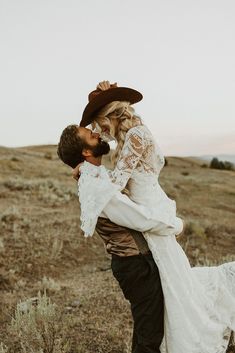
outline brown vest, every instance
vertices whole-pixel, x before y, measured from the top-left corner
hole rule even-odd
[[[149,252],[149,249],[146,240],[140,232],[117,225],[109,220],[105,218],[99,217],[97,222],[96,229],[97,232],[104,242],[108,253],[117,255],[123,257],[128,256],[139,255],[140,253],[144,254]]]

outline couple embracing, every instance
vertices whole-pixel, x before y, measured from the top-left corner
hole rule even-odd
[[[88,102],[79,125],[69,125],[62,133],[58,147],[58,155],[62,161],[74,169],[73,174],[78,180],[78,189],[81,208],[81,227],[86,236],[91,236],[96,231],[104,241],[107,251],[112,257],[111,265],[114,277],[117,279],[125,297],[130,303],[134,323],[132,347],[132,353],[225,353],[227,348],[231,331],[235,331],[235,261],[215,267],[191,267],[185,253],[175,238],[183,231],[183,222],[176,214],[176,202],[168,197],[158,182],[160,172],[164,165],[164,158],[150,131],[136,114],[132,106],[143,98],[141,93],[131,88],[121,87],[103,80],[88,96]],[[117,144],[113,155],[114,169],[110,171],[101,164],[102,156],[108,153],[110,149],[108,142],[114,139]],[[86,127],[92,125],[92,130]]]

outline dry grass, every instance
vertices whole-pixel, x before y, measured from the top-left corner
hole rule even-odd
[[[8,329],[18,303],[37,296],[38,291],[46,290],[51,299],[67,323],[66,339],[71,342],[70,353],[93,353],[98,352],[128,353],[131,342],[132,322],[129,307],[111,273],[110,260],[105,254],[101,240],[96,236],[90,239],[84,239],[79,227],[80,208],[76,194],[76,183],[71,177],[71,171],[57,159],[55,146],[33,146],[17,149],[0,148],[0,166],[1,170],[0,183],[0,321],[1,328],[0,339],[8,348],[0,344],[0,353],[18,352],[16,344],[8,334]],[[188,255],[192,265],[210,265],[235,260],[235,245],[234,172],[214,170],[202,167],[200,162],[185,158],[168,157],[168,164],[161,173],[160,182],[170,197],[177,199],[178,213],[186,222],[185,235],[179,240]],[[56,353],[63,353],[63,348],[58,348]],[[228,352],[235,352],[234,345]],[[106,163],[110,163],[107,156]]]
[[[15,312],[10,325],[8,331],[12,340],[10,351],[13,352],[15,351],[25,353],[32,353],[36,352],[41,353],[55,353],[59,352],[64,353],[68,353],[70,349],[69,341],[66,337],[66,333],[69,324],[62,315],[58,307],[50,301],[45,291],[43,295],[39,292],[36,298],[19,303],[16,308]]]

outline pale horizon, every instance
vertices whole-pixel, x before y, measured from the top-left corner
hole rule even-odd
[[[99,81],[106,80],[139,90],[145,98],[133,107],[152,132],[164,155],[195,156],[211,154],[235,154],[235,20],[235,1],[204,0],[196,2],[192,0],[149,0],[145,2],[138,0],[127,0],[122,6],[114,0],[87,1],[67,0],[33,2],[29,0],[0,0],[0,38],[1,42],[0,71],[1,76],[0,85],[0,118],[1,122],[0,137],[0,146],[17,147],[35,145],[57,144],[62,130],[71,123],[79,123],[84,108],[87,103],[87,96]]]
[[[208,153],[204,153],[202,148],[201,151],[203,152],[197,151],[196,153],[192,153],[178,152],[174,153],[175,149],[172,149],[173,153],[165,153],[165,151],[169,150],[171,150],[166,147],[165,149],[161,146],[158,144],[163,152],[164,152],[165,157],[171,156],[172,157],[201,157],[205,156],[218,157],[226,156],[231,157],[234,161],[235,157],[235,153],[229,153],[218,151],[209,150],[209,152]],[[8,146],[0,145],[0,147],[5,148],[15,149],[36,147],[51,146],[55,146],[58,144],[56,143],[48,143],[50,142],[43,144],[34,144],[15,146]],[[181,145],[180,148],[182,148]]]

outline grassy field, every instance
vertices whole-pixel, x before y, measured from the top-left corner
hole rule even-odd
[[[56,330],[56,340],[69,342],[70,348],[61,345],[52,352],[63,353],[125,353],[129,352],[131,340],[132,322],[129,307],[111,273],[109,256],[105,254],[103,243],[96,234],[92,239],[84,239],[79,226],[80,209],[76,193],[77,189],[76,183],[71,176],[71,170],[59,161],[56,154],[56,146],[49,145],[13,149],[0,147],[0,213],[0,341],[7,346],[8,350],[0,346],[0,352],[23,352],[18,335],[12,330],[11,321],[18,303],[37,296],[38,292],[46,290],[47,295],[56,306],[56,311],[59,315],[59,324]],[[210,265],[235,260],[235,221],[234,188],[235,172],[229,171],[213,170],[205,166],[205,162],[187,158],[167,157],[167,164],[161,173],[160,182],[168,196],[176,200],[178,213],[186,223],[185,233],[179,241],[186,252],[192,265]],[[235,348],[231,347],[228,352],[235,352]]]

